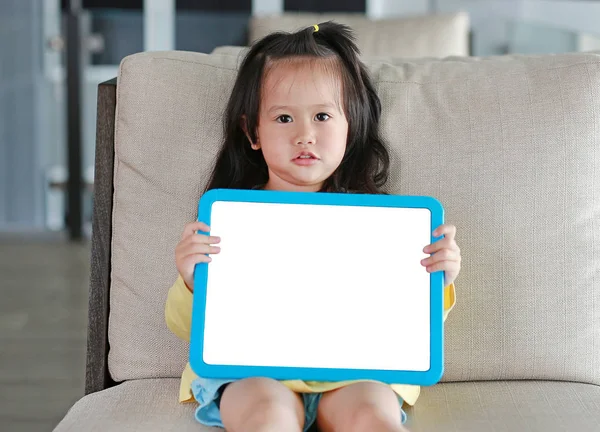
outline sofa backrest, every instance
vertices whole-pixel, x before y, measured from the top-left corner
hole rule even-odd
[[[518,56],[491,58],[452,58],[441,60],[370,62],[369,66],[383,105],[382,129],[392,157],[389,193],[434,196],[446,207],[446,220],[458,226],[457,240],[462,250],[463,268],[457,282],[457,304],[446,322],[445,380],[548,379],[600,383],[600,56],[595,54],[568,54],[549,56]],[[169,332],[163,319],[167,290],[175,280],[174,250],[184,224],[195,219],[197,204],[222,140],[222,114],[235,78],[238,61],[235,56],[168,52],[138,54],[126,58],[120,66],[116,112],[112,252],[109,336],[109,369],[114,380],[179,376],[187,360],[188,346]],[[399,339],[409,329],[398,328]]]
[[[287,12],[282,14],[265,16],[255,16],[250,19],[249,28],[249,41],[253,42],[275,31],[294,31],[320,23],[331,20],[349,25],[355,32],[357,45],[364,56],[423,57],[469,56],[469,16],[464,12],[448,14],[428,15],[379,19],[375,20],[367,17],[363,14],[343,13],[325,13]]]

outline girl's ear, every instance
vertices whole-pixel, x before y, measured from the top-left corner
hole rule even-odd
[[[260,148],[258,137],[256,142],[252,142],[252,141],[249,135],[247,127],[246,116],[244,115],[241,120],[241,126],[253,150],[259,150]]]

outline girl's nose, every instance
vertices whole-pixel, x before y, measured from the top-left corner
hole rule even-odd
[[[315,143],[315,142],[314,138],[310,138],[306,137],[307,138],[299,138],[296,143],[298,145],[311,145]]]
[[[311,145],[315,144],[316,140],[315,134],[313,128],[309,126],[305,126],[298,129],[297,135],[295,139],[295,145]]]

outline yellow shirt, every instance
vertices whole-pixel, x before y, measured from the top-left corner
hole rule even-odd
[[[165,317],[168,328],[181,339],[189,342],[190,338],[193,295],[187,288],[180,275],[169,291],[165,309]],[[324,382],[295,380],[283,380],[282,383],[293,391],[300,393],[319,393],[334,390],[357,381]],[[193,402],[194,398],[191,389],[191,384],[198,377],[191,368],[188,361],[182,375],[179,396],[179,402]],[[414,405],[420,393],[420,386],[401,384],[390,384],[391,388],[409,405]],[[444,321],[455,303],[455,289],[454,284],[449,284],[444,291]]]

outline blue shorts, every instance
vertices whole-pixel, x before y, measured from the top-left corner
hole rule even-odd
[[[195,417],[198,422],[207,426],[224,428],[221,418],[220,411],[220,400],[224,389],[226,385],[237,380],[208,379],[202,378],[198,378],[192,382],[191,388],[194,396],[199,405],[195,413]],[[300,393],[304,404],[305,417],[304,432],[308,431],[317,418],[317,411],[318,405],[323,393]],[[398,396],[402,422],[404,424],[407,418],[406,414],[402,408],[403,400]]]

